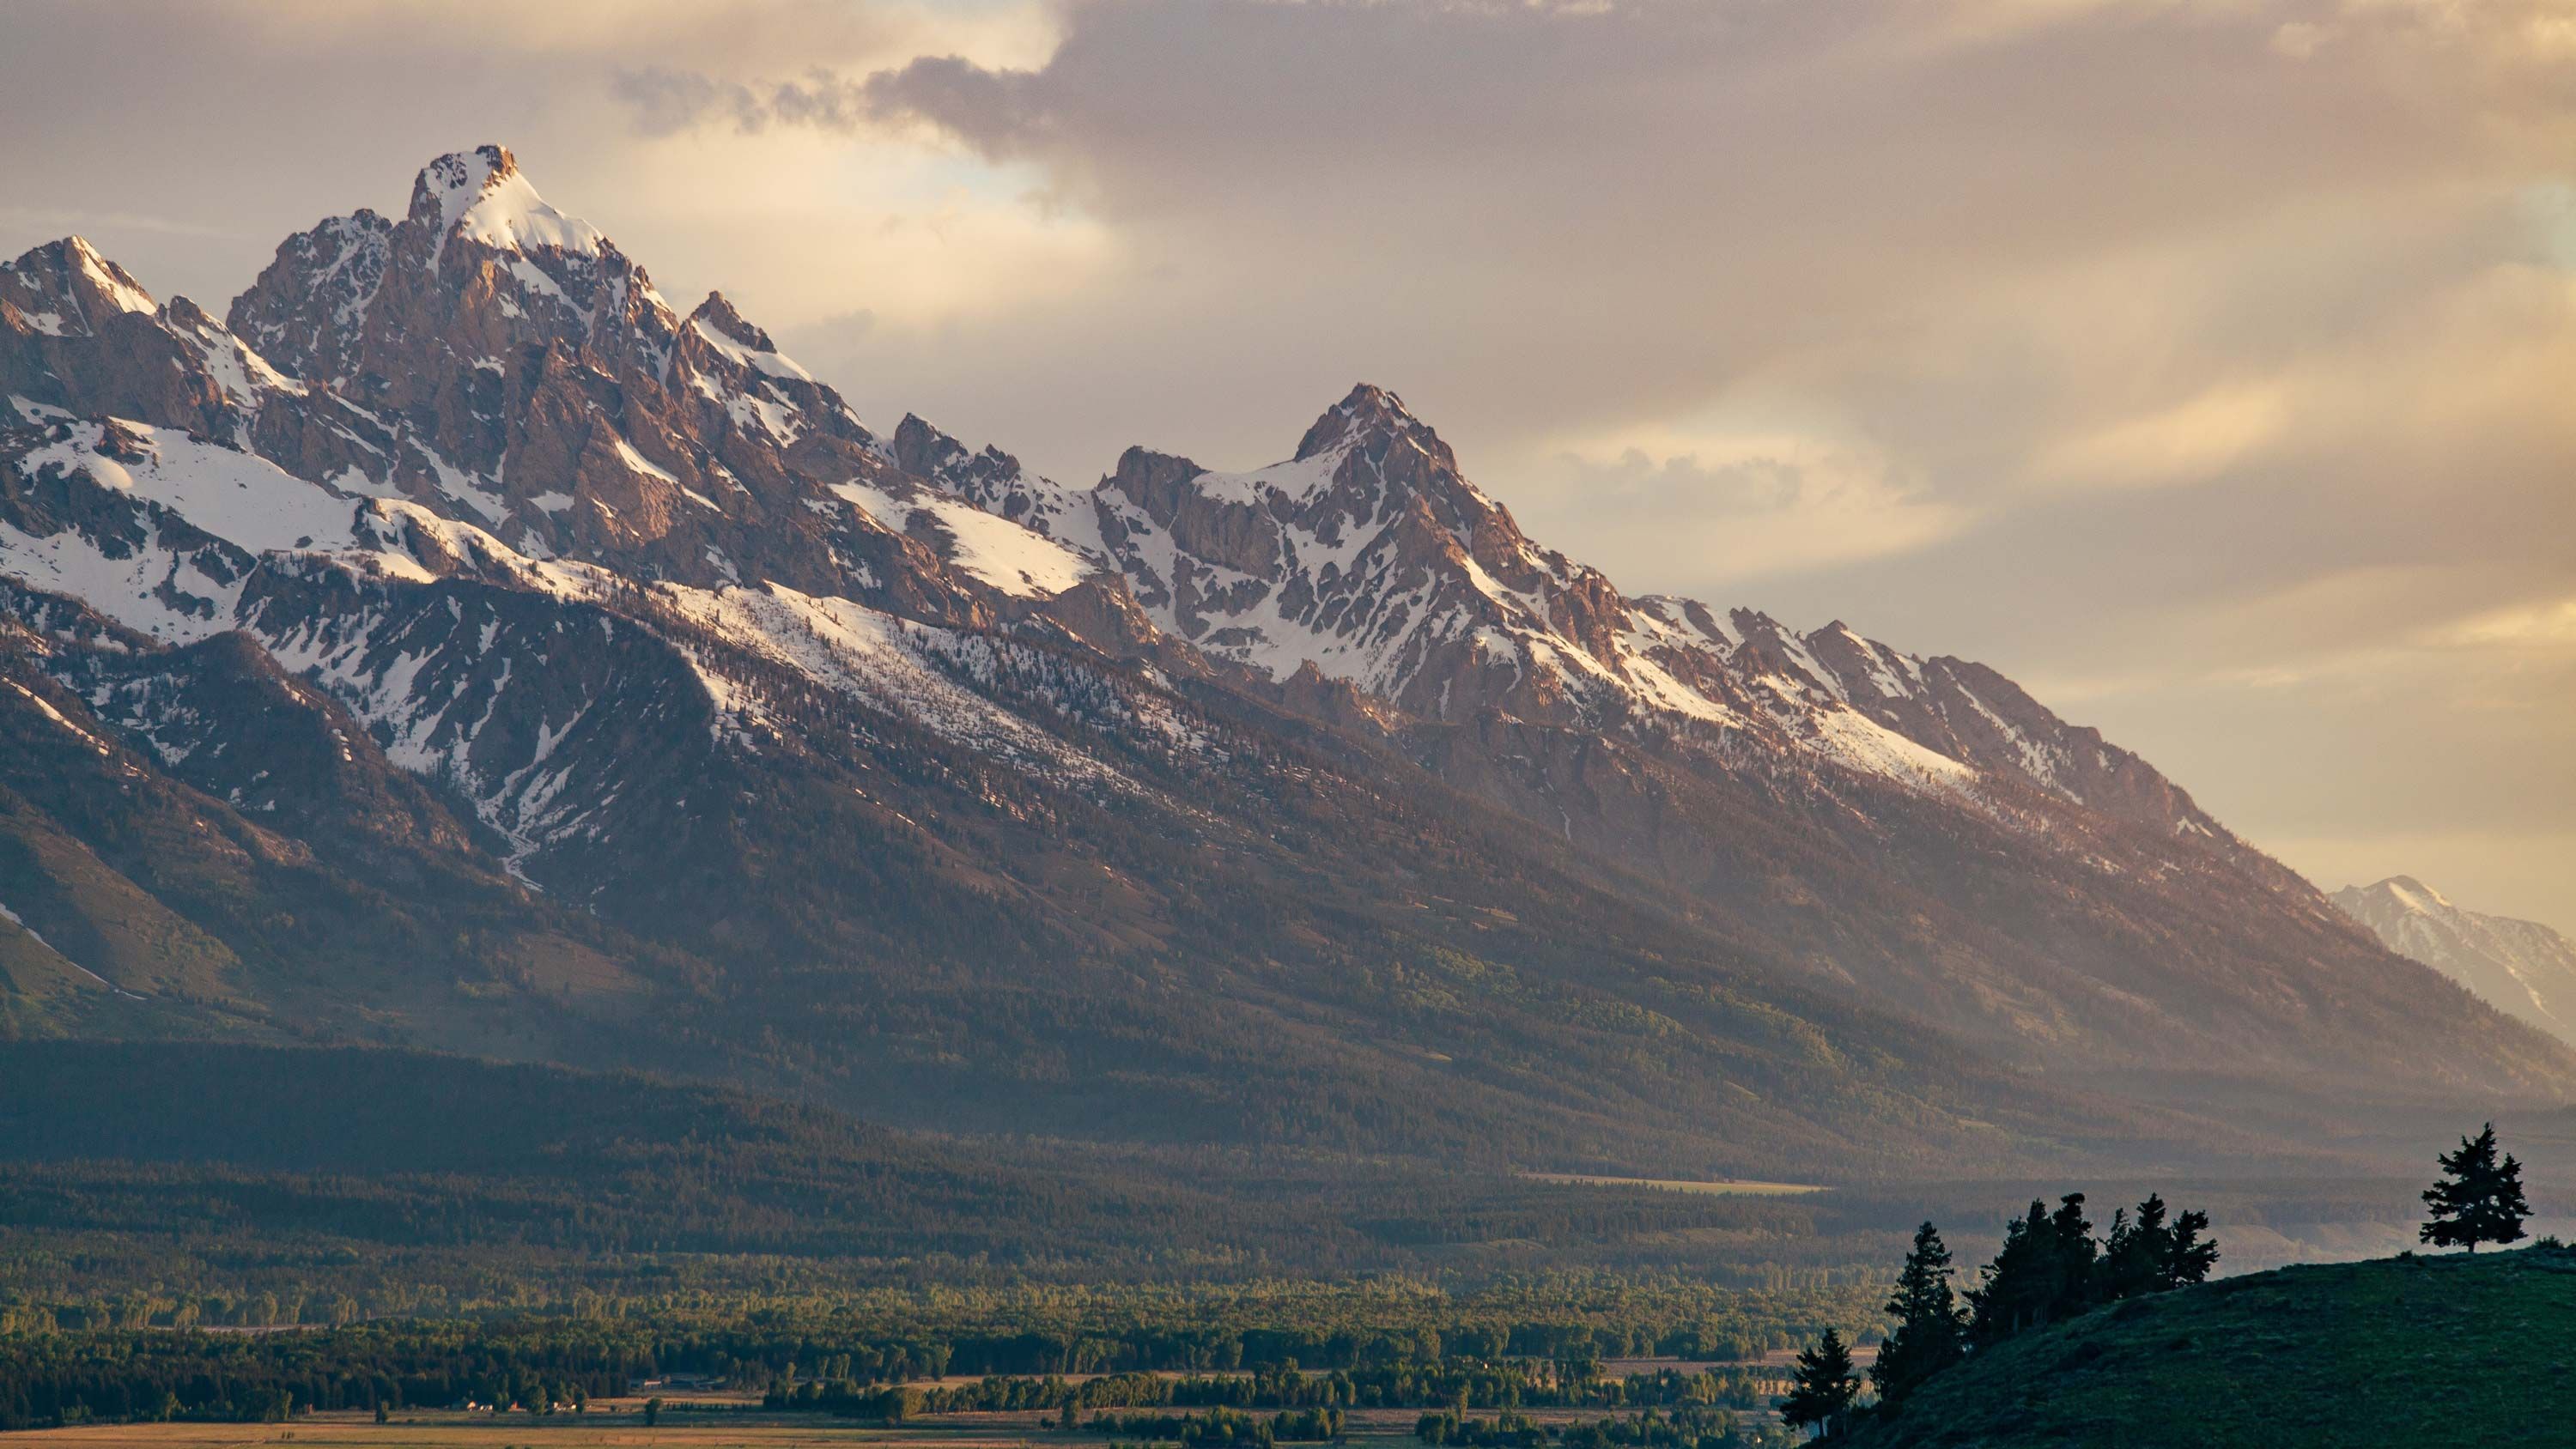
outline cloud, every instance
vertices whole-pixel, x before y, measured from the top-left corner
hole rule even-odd
[[[2436,632],[2435,640],[2444,646],[2494,647],[2559,651],[2576,650],[2576,596],[2485,612]]]
[[[2121,421],[2047,447],[2035,469],[2046,483],[2079,486],[2118,486],[2200,480],[2236,463],[2282,433],[2286,419],[2285,396],[2277,385],[2254,383],[2216,386],[2182,403]]]
[[[796,79],[750,84],[656,66],[616,70],[610,83],[615,94],[633,111],[637,128],[648,137],[665,136],[710,123],[724,124],[744,135],[755,135],[774,125],[850,135],[869,125],[886,125],[941,115],[987,116],[998,134],[1011,126],[1012,73],[987,71],[957,56],[916,59],[899,70],[882,71],[864,80],[851,80],[819,67]]]
[[[1775,576],[1903,554],[1953,536],[1969,523],[1968,514],[1891,475],[1887,461],[1856,448],[1827,448],[1797,437],[1707,439],[1690,451],[1657,458],[1632,445],[1605,459],[1568,450],[1546,464],[1547,483],[1520,488],[1524,526],[1552,544],[1595,556],[1618,552],[1623,541],[1645,531],[1655,533],[1673,564],[1656,587],[1686,592],[1714,585],[1732,589]]]
[[[898,70],[875,72],[862,87],[870,117],[880,122],[915,121],[954,136],[988,159],[1005,159],[1018,155],[1044,133],[1047,115],[1033,72],[987,69],[957,55],[917,58]]]
[[[725,116],[739,133],[754,134],[766,128],[772,115],[768,103],[748,85],[735,82],[720,82],[704,74],[650,66],[636,69],[620,68],[614,72],[610,89],[634,112],[636,124],[644,136],[665,137],[705,123],[712,117]]]

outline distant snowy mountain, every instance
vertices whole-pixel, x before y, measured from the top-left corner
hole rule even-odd
[[[1235,473],[1135,447],[1091,488],[1054,483],[911,416],[883,435],[716,293],[683,316],[608,235],[545,202],[508,151],[494,145],[433,160],[398,220],[361,210],[292,236],[223,318],[145,286],[75,237],[0,267],[0,897],[34,935],[0,935],[0,1031],[340,1035],[738,1075],[937,1125],[1497,1152],[1510,1142],[1752,1171],[1771,1147],[1974,1156],[2152,1133],[2130,1106],[2078,1101],[2097,1070],[2276,1074],[2283,1082],[2554,1092],[2576,1087],[2576,1057],[2364,939],[2319,893],[2213,819],[2156,769],[1974,662],[1900,653],[1837,623],[1800,633],[1759,612],[1638,594],[1529,537],[1392,392],[1363,384],[1320,413],[1284,462]],[[2034,1098],[2024,1072],[2070,1074]]]
[[[2334,905],[2374,932],[2391,951],[2432,966],[2498,1009],[2576,1044],[2576,945],[2548,925],[2466,910],[2409,876],[2395,876],[2366,887],[2350,886],[2333,894]]]

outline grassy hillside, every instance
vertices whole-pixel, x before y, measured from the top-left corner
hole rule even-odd
[[[1859,1449],[2021,1449],[2331,1445],[2564,1444],[2576,1419],[2576,1385],[2567,1333],[2576,1326],[2576,1250],[2539,1249],[2288,1268],[2121,1304],[2006,1343],[1926,1385],[1899,1420],[1859,1428],[1848,1441]]]

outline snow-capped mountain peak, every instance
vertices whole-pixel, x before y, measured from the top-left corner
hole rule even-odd
[[[7,263],[0,263],[0,304],[16,312],[29,330],[49,336],[89,336],[115,316],[127,313],[155,314],[159,305],[134,277],[99,253],[85,238],[74,235],[37,247]]]
[[[2338,909],[2372,931],[2388,949],[2437,969],[2493,1006],[2571,1042],[2576,1042],[2576,944],[2544,924],[2464,909],[2416,878],[2400,874],[2367,886],[2349,886],[2331,896]]]
[[[1416,431],[1429,436],[1432,430],[1412,413],[1392,391],[1364,382],[1355,385],[1345,398],[1325,411],[1302,437],[1293,458],[1305,461],[1349,440],[1373,432],[1398,434]],[[1425,439],[1436,446],[1436,434]]]
[[[2432,915],[2456,911],[2457,907],[2443,894],[2410,876],[2398,875],[2384,880],[2371,887],[2346,889],[2382,893],[2406,910],[2417,914]]]
[[[607,244],[606,236],[587,222],[568,216],[545,202],[518,167],[512,153],[504,146],[488,143],[471,151],[450,153],[431,161],[416,177],[408,215],[429,228],[442,246],[433,248],[429,260],[435,266],[446,238],[460,235],[502,252],[546,248],[596,257]]]
[[[1668,596],[1624,597],[1605,574],[1527,538],[1507,509],[1466,478],[1448,444],[1390,390],[1363,382],[1319,415],[1289,460],[1242,473],[1206,469],[1189,460],[1133,447],[1093,490],[1077,490],[1026,474],[1007,453],[974,451],[912,418],[896,433],[901,466],[947,492],[1103,560],[1160,630],[1283,684],[1310,671],[1417,718],[1456,724],[1495,714],[1521,723],[1671,739],[1717,757],[1792,758],[1946,796],[1978,795],[1981,781],[2013,781],[2149,825],[2160,834],[2212,843],[2272,877],[2287,880],[2135,757],[2057,719],[1998,674],[1960,661],[1915,659],[1837,622],[1804,635],[1761,613]]]
[[[745,319],[721,292],[711,291],[703,302],[688,316],[689,326],[726,357],[772,378],[789,378],[806,383],[815,382],[812,374],[780,352],[768,332]]]

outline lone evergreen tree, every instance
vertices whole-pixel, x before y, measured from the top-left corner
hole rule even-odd
[[[2422,1194],[2431,1218],[2419,1229],[2419,1240],[2437,1246],[2465,1246],[2473,1254],[2479,1242],[2506,1244],[2523,1238],[2522,1223],[2531,1212],[2520,1181],[2520,1163],[2507,1153],[2499,1165],[2495,1132],[2490,1121],[2475,1139],[2462,1138],[2459,1152],[2436,1155],[2444,1176]]]
[[[1853,1370],[1849,1348],[1830,1327],[1815,1347],[1798,1353],[1792,1392],[1782,1400],[1780,1411],[1784,1422],[1794,1427],[1815,1426],[1820,1432],[1831,1433],[1840,1427],[1860,1386]]]
[[[1893,1408],[1922,1381],[1962,1358],[1968,1319],[1951,1290],[1951,1256],[1934,1224],[1926,1221],[1918,1229],[1886,1310],[1896,1320],[1896,1328],[1883,1344],[1870,1374],[1882,1402]]]

